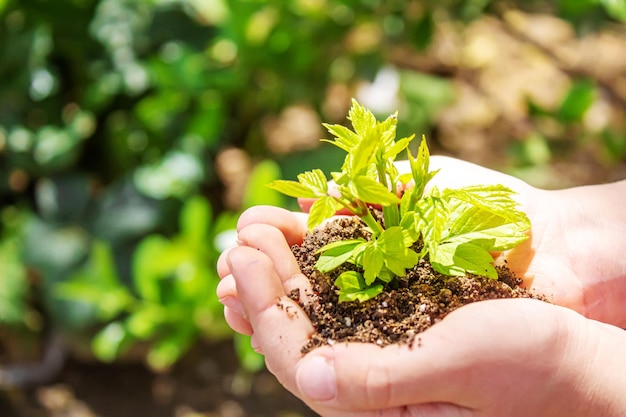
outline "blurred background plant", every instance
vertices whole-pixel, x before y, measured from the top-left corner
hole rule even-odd
[[[221,359],[213,346],[227,344],[240,361],[229,369],[228,398],[255,390],[241,375],[262,375],[263,360],[250,349],[248,339],[234,336],[226,327],[214,291],[218,280],[214,266],[219,253],[232,242],[238,212],[256,203],[295,207],[263,186],[267,182],[315,167],[328,171],[338,165],[341,155],[320,143],[323,122],[342,123],[353,96],[382,117],[399,109],[400,135],[425,133],[433,152],[455,156],[515,174],[540,187],[555,188],[617,179],[626,176],[626,59],[626,6],[623,0],[506,1],[502,0],[71,0],[0,0],[0,367],[0,385],[28,381],[36,374],[58,379],[66,360],[89,364],[92,356],[111,365],[140,360],[155,372],[160,395],[170,399],[175,388],[162,388],[163,375],[173,375],[179,363],[199,349],[212,358],[203,381],[210,383]],[[229,416],[246,409],[240,400],[203,405]],[[44,373],[13,365],[57,360]],[[26,407],[50,407],[45,395],[34,403],[9,397]]]

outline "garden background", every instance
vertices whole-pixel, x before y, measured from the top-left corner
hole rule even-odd
[[[343,123],[353,96],[382,118],[398,110],[400,135],[425,134],[432,152],[454,156],[507,172],[540,187],[558,188],[626,178],[626,6],[623,0],[504,1],[487,0],[0,0],[0,416],[40,417],[167,417],[313,416],[271,377],[245,337],[235,336],[225,325],[216,295],[215,262],[221,250],[234,241],[233,229],[239,211],[254,204],[295,205],[263,186],[267,182],[316,167],[328,172],[339,167],[341,155],[319,140],[325,136],[321,122]]]

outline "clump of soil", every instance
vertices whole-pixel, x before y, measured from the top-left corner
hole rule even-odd
[[[532,298],[546,300],[542,297],[520,286],[522,280],[518,278],[506,267],[496,267],[499,275],[498,280],[472,275],[459,277],[443,275],[434,270],[425,258],[393,286],[389,286],[383,293],[372,299],[362,303],[357,302],[339,303],[337,289],[332,283],[344,270],[340,268],[325,275],[313,268],[317,258],[315,252],[324,245],[334,241],[361,237],[369,239],[369,234],[358,217],[346,217],[332,221],[308,234],[301,245],[291,247],[302,271],[310,280],[314,294],[310,294],[307,303],[299,302],[311,320],[316,332],[302,350],[303,354],[317,347],[342,342],[368,342],[383,346],[395,343],[414,345],[417,335],[442,319],[453,310],[472,302],[490,299],[507,298]],[[291,296],[298,301],[298,290]]]

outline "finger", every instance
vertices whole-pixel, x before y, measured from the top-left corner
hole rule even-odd
[[[253,330],[250,324],[243,314],[226,306],[224,308],[224,317],[227,323],[235,332],[250,336],[253,334]]]
[[[235,246],[228,248],[223,251],[218,258],[216,267],[217,269],[218,275],[220,278],[224,278],[226,276],[230,274],[230,270],[226,260],[228,252],[234,247]]]
[[[265,224],[250,224],[239,231],[238,237],[240,241],[240,245],[248,246],[260,250],[268,256],[273,263],[276,271],[282,282],[287,293],[296,289],[300,290],[301,297],[306,298],[306,294],[311,294],[311,286],[309,280],[303,275],[297,262],[283,234],[280,230],[273,226]]]
[[[235,331],[244,334],[249,335],[252,333],[252,329],[246,317],[237,293],[236,284],[233,276],[229,274],[222,279],[218,284],[216,291],[219,302],[225,306],[224,314],[227,324]]]
[[[245,211],[240,217],[238,221],[237,230],[239,231],[248,226],[254,224],[265,224],[273,226],[278,229],[283,233],[284,237],[289,245],[300,244],[307,231],[306,225],[307,215],[303,213],[295,213],[282,208],[270,206],[255,206]]]
[[[458,406],[454,404],[444,403],[428,403],[424,404],[414,405],[409,407],[411,417],[473,417],[478,414],[473,410]]]
[[[297,389],[294,378],[293,369],[301,357],[301,348],[306,344],[313,332],[312,326],[307,316],[297,304],[288,297],[282,282],[275,270],[271,259],[264,253],[249,247],[239,247],[230,251],[227,259],[236,284],[238,295],[244,310],[254,332],[255,342],[266,355],[266,364],[270,370],[286,388],[295,393]]]
[[[451,403],[472,410],[481,410],[497,401],[496,397],[516,385],[520,389],[532,389],[522,384],[536,384],[542,381],[525,381],[521,374],[532,368],[539,347],[549,346],[546,341],[553,341],[558,328],[549,318],[546,309],[566,310],[535,300],[512,300],[508,299],[473,303],[457,310],[425,332],[418,335],[413,347],[393,345],[383,348],[370,344],[339,344],[314,350],[303,358],[296,372],[296,380],[303,399],[319,408],[334,407],[350,410],[390,409],[408,404]],[[493,329],[499,330],[497,350],[493,345]],[[535,326],[540,319],[543,326]],[[554,350],[560,350],[559,346],[554,344]]]

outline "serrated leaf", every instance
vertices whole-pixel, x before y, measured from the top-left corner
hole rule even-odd
[[[400,203],[400,199],[388,189],[380,183],[370,178],[362,176],[360,176],[353,179],[353,185],[350,189],[353,194],[359,199],[365,202],[374,203],[385,205],[398,204]]]
[[[322,124],[328,131],[330,133],[335,136],[335,140],[330,140],[322,139],[323,142],[327,142],[332,144],[347,152],[349,152],[358,144],[359,140],[359,136],[354,132],[348,128],[344,126],[336,124],[334,125],[326,124]]]
[[[451,221],[447,233],[443,238],[444,241],[458,243],[471,242],[490,251],[501,251],[510,249],[516,246],[528,238],[526,232],[528,226],[524,223],[512,223],[500,216],[485,211],[481,208],[477,207],[469,207],[465,204],[458,207],[451,216]]]
[[[385,151],[384,155],[385,159],[389,159],[394,160],[398,154],[406,149],[410,143],[415,137],[415,135],[411,135],[410,137],[404,138],[397,141],[390,147]]]
[[[411,172],[415,185],[414,184],[415,192],[415,198],[418,199],[422,198],[424,190],[427,184],[436,174],[439,170],[433,171],[429,171],[430,163],[430,155],[424,135],[422,138],[416,157],[413,157],[412,153],[408,151],[408,157],[410,164]]]
[[[353,98],[351,108],[350,108],[348,117],[357,135],[358,135],[362,138],[370,134],[371,130],[376,127],[377,123],[378,123],[375,117],[366,107],[361,105]]]
[[[314,192],[319,196],[322,196],[328,194],[328,181],[325,175],[322,170],[318,169],[314,169],[314,170],[302,173],[298,175],[298,180],[301,184]]]
[[[466,273],[470,273],[494,279],[497,279],[498,275],[493,265],[493,259],[487,250],[471,243],[453,244],[449,243],[445,243],[438,246],[436,251],[430,254],[430,261],[434,269],[446,275],[463,275]]]
[[[361,273],[354,271],[346,271],[339,276],[335,281],[335,285],[339,290],[339,302],[348,302],[355,301],[364,302],[375,297],[383,291],[383,286],[379,284],[368,286]]]
[[[407,269],[411,268],[416,265],[419,259],[418,254],[412,250],[408,248],[412,243],[404,232],[401,227],[396,226],[385,230],[376,241],[376,246],[383,255],[384,263],[385,267],[395,274],[399,276],[405,275]]]
[[[329,272],[333,270],[349,260],[353,255],[354,248],[366,241],[363,239],[353,239],[349,240],[344,240],[335,242],[325,245],[316,252],[321,254],[315,265],[316,269],[323,273]]]
[[[370,285],[375,281],[383,267],[385,261],[383,253],[379,248],[377,244],[373,242],[370,242],[365,248],[363,252],[362,260],[361,260],[364,271],[364,276],[365,284]]]
[[[276,180],[267,184],[267,187],[280,192],[291,197],[298,198],[315,198],[319,196],[314,191],[303,185],[298,182],[289,180]]]
[[[325,196],[317,199],[310,208],[307,224],[308,229],[311,230],[316,227],[320,225],[323,221],[333,216],[339,208],[338,205],[333,197]]]
[[[415,212],[415,216],[417,228],[421,234],[424,241],[429,250],[434,250],[441,240],[448,222],[450,214],[447,202],[441,198],[433,196],[429,196],[419,200]]]
[[[530,222],[525,214],[517,209],[518,203],[511,197],[516,193],[504,185],[496,184],[497,185],[473,186],[465,187],[453,190],[448,189],[443,192],[442,197],[449,200],[456,199],[468,203],[472,206],[477,207],[487,212],[495,214],[511,222],[516,223],[530,227]]]
[[[393,146],[395,140],[397,127],[397,112],[390,116],[382,122],[377,123],[376,127],[380,145],[379,147],[382,151],[380,156]]]
[[[343,167],[350,178],[354,179],[363,174],[367,169],[375,157],[375,151],[378,145],[377,138],[373,135],[363,138],[356,147],[352,149],[350,153],[346,156],[346,160]]]

